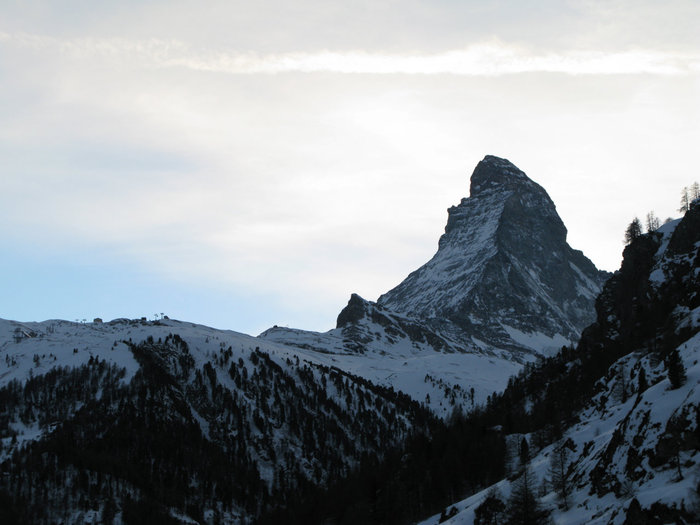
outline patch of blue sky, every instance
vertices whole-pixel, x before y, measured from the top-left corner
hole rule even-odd
[[[286,309],[277,305],[272,297],[227,286],[178,281],[159,274],[158,268],[146,269],[81,254],[64,254],[58,259],[55,252],[43,257],[40,253],[27,253],[22,247],[5,245],[0,260],[0,318],[24,321],[35,321],[51,319],[88,320],[99,317],[106,321],[120,317],[153,319],[155,315],[163,313],[173,318],[246,333],[256,334],[288,317]],[[308,318],[293,319],[300,322],[310,322],[314,314],[310,312]]]

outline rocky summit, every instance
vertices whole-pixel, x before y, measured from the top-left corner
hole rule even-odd
[[[582,252],[571,248],[566,241],[567,231],[546,191],[508,160],[487,155],[476,167],[471,178],[470,196],[448,210],[448,220],[437,251],[431,260],[408,276],[404,281],[378,299],[378,304],[391,311],[423,320],[440,331],[467,336],[476,348],[503,349],[519,354],[532,352],[539,353],[576,341],[582,329],[594,320],[594,301],[609,273],[598,270]]]
[[[322,334],[276,326],[260,334],[260,340],[297,348],[334,366],[378,384],[404,391],[442,417],[448,417],[456,406],[466,411],[485,401],[490,393],[504,389],[509,376],[526,364],[576,342],[583,328],[595,320],[595,300],[608,273],[597,270],[591,261],[566,243],[567,231],[546,191],[509,161],[489,155],[478,164],[471,178],[471,195],[449,209],[447,224],[434,257],[374,303],[354,294],[338,316],[337,327]]]

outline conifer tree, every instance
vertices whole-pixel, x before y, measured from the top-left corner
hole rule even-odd
[[[497,525],[502,524],[505,513],[506,506],[502,500],[500,494],[497,489],[493,488],[488,492],[486,497],[480,505],[475,510],[474,525]]]
[[[678,350],[674,348],[668,355],[666,359],[667,373],[672,389],[677,389],[685,383],[686,379],[686,374],[684,366]]]
[[[646,231],[649,233],[657,230],[660,226],[660,221],[653,211],[650,211],[646,217]]]
[[[690,208],[694,200],[700,198],[700,185],[698,182],[694,182],[691,186],[683,188],[681,192],[680,209],[679,207],[678,211],[683,213],[687,212]]]
[[[700,184],[696,181],[690,186],[689,191],[691,203],[694,199],[700,198]]]
[[[625,244],[629,245],[634,240],[641,236],[642,232],[642,228],[640,220],[636,216],[628,226],[625,232]]]
[[[676,481],[684,480],[681,468],[681,453],[683,442],[683,437],[685,430],[687,427],[683,418],[677,414],[668,419],[665,436],[664,437],[665,444],[668,448],[672,456],[672,464],[676,467],[677,475]]]
[[[534,476],[529,466],[526,466],[521,476],[514,482],[511,494],[506,507],[507,521],[507,525],[540,525],[545,524],[549,513],[543,509],[536,495],[536,485]]]
[[[530,458],[529,451],[529,445],[527,439],[523,437],[520,444],[519,452],[519,456],[520,462],[523,466],[527,464]]]
[[[565,511],[569,509],[569,499],[571,492],[571,484],[569,480],[569,464],[568,460],[569,454],[569,450],[564,444],[560,444],[553,452],[550,461],[549,473],[552,485],[557,494],[559,500],[562,504]]]
[[[615,392],[621,403],[625,403],[628,398],[628,387],[626,373],[626,368],[622,364],[617,371],[616,374],[615,389],[614,387]]]
[[[644,368],[642,367],[639,372],[638,379],[638,392],[640,396],[648,387],[648,382],[646,378],[646,373]]]
[[[681,191],[681,195],[680,206],[678,210],[679,212],[684,213],[688,211],[691,200],[690,197],[690,191],[688,187],[684,187]]]

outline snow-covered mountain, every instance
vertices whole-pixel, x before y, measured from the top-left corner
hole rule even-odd
[[[609,274],[600,271],[579,251],[573,250],[566,242],[567,231],[546,191],[507,160],[487,155],[476,167],[471,178],[470,196],[448,210],[448,221],[437,252],[430,261],[407,277],[402,283],[379,298],[378,304],[389,310],[426,321],[437,327],[444,327],[444,320],[453,323],[477,346],[511,350],[517,355],[521,352],[543,353],[577,341],[580,331],[594,319],[593,303]]]
[[[58,320],[33,323],[0,320],[0,523],[252,523],[409,523],[445,509],[426,522],[472,523],[487,512],[500,521],[528,482],[542,509],[558,523],[693,523],[700,477],[700,204],[682,218],[636,240],[625,249],[623,266],[601,287],[605,275],[566,243],[566,231],[545,191],[509,162],[489,155],[477,166],[471,181],[471,196],[449,210],[448,223],[434,258],[374,303],[353,294],[332,330],[322,333],[274,327],[255,337],[169,319],[74,323]]]
[[[577,346],[564,348],[556,354],[526,365],[520,373],[509,379],[507,389],[489,397],[487,403],[463,417],[455,417],[428,437],[410,437],[402,450],[322,491],[310,494],[305,503],[263,518],[261,523],[369,523],[400,524],[421,522],[425,525],[564,524],[664,525],[700,523],[700,200],[678,221],[668,223],[657,231],[638,236],[625,250],[622,268],[608,280],[596,302],[596,321],[585,329]]]
[[[488,395],[505,388],[508,378],[524,364],[576,342],[582,329],[595,319],[594,301],[609,274],[598,270],[580,251],[573,250],[566,242],[566,229],[546,191],[507,160],[487,155],[477,166],[471,178],[471,196],[448,210],[448,221],[434,257],[374,303],[354,294],[339,315],[336,327],[325,334],[275,326],[259,335],[261,339],[320,353],[338,355],[336,365],[373,381],[399,389],[431,407],[440,416],[448,416],[455,405],[467,410],[485,401]]]
[[[509,377],[519,371],[523,365],[494,353],[468,351],[459,341],[440,335],[419,321],[389,311],[354,294],[347,307],[340,313],[338,328],[322,333],[278,327],[273,327],[259,336],[262,341],[275,343],[290,348],[296,348],[304,355],[373,382],[405,393],[443,418],[449,417],[455,410],[468,411],[484,402],[492,392],[505,388]]]
[[[506,391],[505,397],[520,392],[514,405],[529,419],[539,421],[524,432],[510,434],[510,476],[448,507],[441,514],[422,522],[426,525],[442,522],[452,524],[492,523],[488,519],[505,520],[510,506],[521,501],[524,478],[528,478],[533,498],[556,524],[625,524],[700,523],[700,202],[681,219],[664,225],[658,231],[641,236],[626,247],[622,268],[611,278],[597,302],[597,321],[585,331],[576,351],[541,364]],[[525,467],[517,455],[523,439],[529,443],[531,456]],[[551,424],[558,420],[565,425],[554,433]],[[543,413],[554,412],[557,417],[548,420]],[[564,397],[568,411],[555,397]]]
[[[270,503],[282,504],[310,486],[345,476],[366,457],[377,458],[415,432],[429,432],[436,421],[429,411],[400,392],[382,387],[332,366],[330,360],[245,335],[168,319],[153,321],[119,319],[106,323],[98,322],[81,324],[64,321],[28,323],[0,320],[0,522],[62,523],[131,523],[149,507],[150,523],[247,523]]]

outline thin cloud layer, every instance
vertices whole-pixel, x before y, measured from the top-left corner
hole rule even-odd
[[[534,53],[520,47],[503,43],[479,43],[460,49],[430,54],[391,54],[365,51],[264,54],[205,49],[199,50],[183,42],[175,40],[166,41],[158,39],[141,40],[85,38],[65,39],[36,35],[0,33],[0,43],[40,52],[55,52],[72,60],[91,59],[119,61],[152,68],[181,67],[199,71],[233,74],[321,73],[376,74],[444,74],[474,76],[493,76],[526,73],[560,73],[576,75],[608,75],[631,74],[682,75],[700,72],[700,54],[639,49],[609,53],[598,51],[570,51],[562,53]]]

